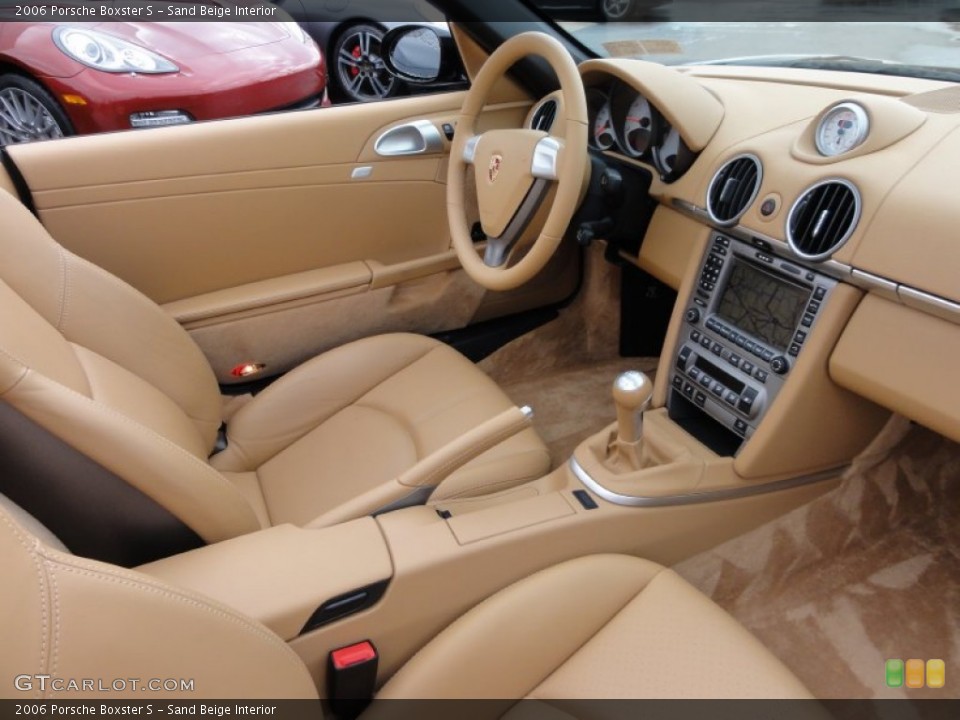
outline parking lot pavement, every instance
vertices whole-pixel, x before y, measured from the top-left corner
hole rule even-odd
[[[943,22],[881,23],[843,22],[801,23],[711,22],[686,23],[674,22],[601,23],[560,23],[579,40],[602,55],[637,57],[667,64],[687,63],[705,60],[775,54],[842,55],[882,59],[899,63],[953,67],[960,67],[960,24]]]

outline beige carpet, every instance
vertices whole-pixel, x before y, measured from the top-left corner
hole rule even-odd
[[[818,698],[960,698],[960,445],[897,418],[885,431],[872,449],[857,461],[841,487],[784,517],[677,566],[678,571],[741,621],[795,672]],[[884,662],[888,659],[944,659],[948,678],[943,690],[890,689],[885,686]]]
[[[620,269],[603,259],[603,244],[596,243],[584,253],[584,283],[575,301],[561,312],[557,319],[511,342],[478,364],[498,383],[517,405],[531,405],[535,413],[534,425],[549,447],[554,468],[566,462],[579,442],[616,419],[610,387],[618,373],[630,369],[638,369],[652,374],[657,364],[657,358],[619,358],[620,288]]]
[[[619,373],[632,369],[643,370],[652,378],[658,359],[641,359],[619,358],[602,362],[592,362],[585,365],[564,368],[532,378],[501,385],[517,406],[528,405],[534,409],[534,425],[550,451],[553,468],[567,461],[581,441],[614,421],[616,417],[611,391],[612,382]]]

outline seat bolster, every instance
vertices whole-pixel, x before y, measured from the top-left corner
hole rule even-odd
[[[722,609],[671,570],[664,570],[632,601],[529,696],[536,699],[573,700],[580,698],[648,699],[812,699],[809,691],[761,642]]]
[[[241,491],[203,460],[150,429],[113,409],[59,384],[35,372],[28,371],[17,385],[2,396],[6,402],[50,433],[139,490],[177,517],[209,544],[260,529],[260,523]]]
[[[571,561],[549,568],[522,580],[495,594],[456,621],[426,646],[389,681],[378,695],[378,699],[430,698],[443,699],[485,699],[521,698],[527,695],[601,629],[664,568],[645,560],[619,555],[598,555]]]
[[[150,698],[224,699],[317,698],[317,690],[304,664],[285,642],[258,622],[201,595],[177,588],[142,574],[71,556],[47,547],[28,534],[0,508],[0,564],[5,582],[0,586],[0,616],[4,621],[4,652],[0,654],[0,670],[9,684],[3,696],[13,697],[12,679],[19,674],[45,674],[62,679],[100,678],[105,685],[125,678],[157,679],[178,678],[194,681],[193,689],[150,693]],[[78,680],[76,689],[66,685],[55,693],[48,688],[46,696],[61,699],[90,699]],[[108,693],[112,699],[144,698],[143,689],[128,682],[125,689]],[[42,697],[35,680],[33,690],[20,693],[23,699]]]
[[[211,463],[220,470],[238,472],[255,470],[337,413],[356,401],[378,385],[442,345],[438,342],[424,336],[400,333],[371,337],[336,348],[301,365],[267,388],[233,416],[228,426],[228,448],[213,457]]]

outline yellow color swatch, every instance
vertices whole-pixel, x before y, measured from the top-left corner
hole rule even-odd
[[[927,661],[926,668],[926,683],[929,688],[939,689],[944,687],[945,683],[945,662],[940,659],[932,659]]]
[[[925,664],[923,660],[917,659],[907,659],[905,666],[906,674],[906,679],[905,683],[906,687],[913,689],[924,688],[924,680]]]

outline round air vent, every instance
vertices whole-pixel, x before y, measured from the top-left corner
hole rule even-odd
[[[733,225],[746,211],[756,198],[762,179],[762,166],[758,158],[752,155],[740,155],[726,162],[713,177],[707,191],[707,210],[712,220],[719,225]]]
[[[791,208],[787,221],[787,240],[792,249],[800,256],[809,260],[819,261],[828,258],[847,241],[852,234],[860,217],[860,196],[856,187],[846,180],[830,179],[818,183],[803,192]]]
[[[531,129],[549,132],[552,127],[555,120],[558,109],[558,104],[556,100],[552,99],[548,99],[541,104],[535,111],[531,120]]]

